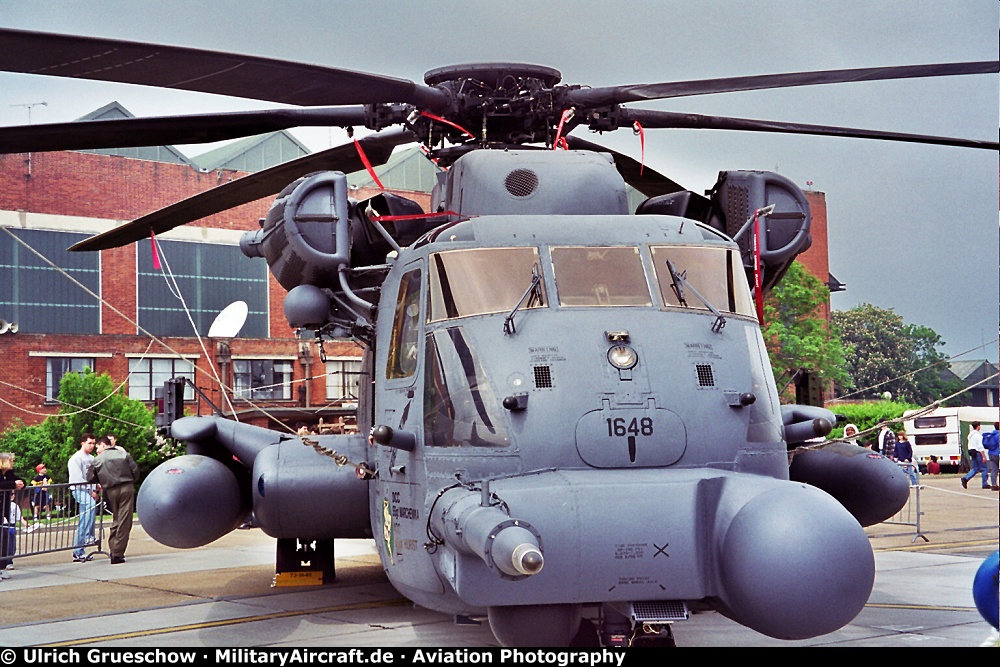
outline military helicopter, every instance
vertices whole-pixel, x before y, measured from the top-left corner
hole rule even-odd
[[[203,91],[299,106],[291,109],[0,128],[0,151],[18,152],[207,142],[306,125],[368,128],[371,136],[235,180],[79,243],[72,249],[92,251],[124,245],[231,207],[278,193],[267,217],[240,242],[245,255],[264,258],[286,295],[287,322],[324,338],[352,336],[365,346],[358,435],[294,436],[215,417],[163,416],[164,431],[187,444],[187,454],[162,464],[144,482],[137,501],[141,522],[153,539],[178,548],[198,548],[235,529],[245,517],[278,541],[278,570],[304,554],[332,572],[335,539],[371,536],[392,586],[420,606],[465,618],[486,618],[499,644],[510,646],[620,645],[673,642],[671,625],[695,610],[711,609],[768,636],[795,640],[829,633],[852,621],[868,599],[874,580],[874,556],[862,527],[890,518],[908,500],[908,482],[893,462],[844,442],[802,447],[830,433],[836,415],[815,405],[780,405],[754,305],[811,242],[809,204],[798,186],[774,172],[723,171],[711,191],[697,195],[630,158],[569,134],[579,126],[601,133],[623,128],[701,128],[841,136],[998,150],[997,142],[627,108],[628,102],[721,92],[999,72],[998,61],[825,71],[603,87],[562,84],[559,70],[526,63],[482,63],[436,68],[419,83],[387,76],[206,50],[2,29],[1,70]],[[386,161],[395,147],[416,141],[443,167],[430,212],[389,192],[361,202],[349,198],[345,172]],[[649,198],[631,215],[626,201],[626,182]]]

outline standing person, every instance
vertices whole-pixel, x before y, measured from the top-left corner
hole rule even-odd
[[[988,459],[988,465],[991,487],[992,491],[1000,491],[1000,486],[998,486],[998,468],[1000,468],[1000,422],[995,422],[993,431],[983,434],[982,439],[982,444]]]
[[[987,469],[983,450],[982,439],[982,435],[980,431],[980,422],[976,421],[971,423],[968,438],[968,448],[971,465],[970,471],[960,479],[963,487],[968,489],[968,482],[975,477],[977,473],[981,473],[982,477],[982,489],[990,489],[987,477]]]
[[[911,486],[916,486],[918,482],[916,467],[913,463],[913,453],[911,445],[904,430],[900,430],[897,436],[894,453],[897,463],[902,465],[910,480]]]
[[[896,436],[887,424],[883,426],[878,435],[878,450],[884,457],[895,460],[895,452]]]
[[[51,520],[51,499],[46,488],[54,481],[47,475],[47,466],[43,463],[39,463],[36,467],[36,476],[30,481],[30,485],[34,487],[31,496],[34,523],[33,528],[37,528],[40,524],[40,516],[43,509],[46,513],[46,518]]]
[[[4,451],[0,456],[0,513],[3,517],[0,521],[0,571],[0,580],[10,578],[7,567],[13,564],[12,557],[14,550],[14,540],[15,517],[11,516],[11,507],[14,503],[15,492],[24,488],[25,484],[24,480],[13,472],[14,454]]]
[[[858,446],[859,444],[856,439],[859,432],[858,428],[854,423],[849,423],[844,427],[843,437],[846,438],[848,443],[853,445]]]
[[[126,562],[124,556],[132,526],[135,503],[135,493],[134,484],[138,480],[139,472],[138,466],[128,452],[115,446],[109,436],[102,436],[98,442],[98,454],[88,474],[88,479],[99,484],[104,493],[113,516],[108,542],[111,564],[118,564]]]
[[[87,432],[81,436],[79,449],[68,461],[69,482],[72,494],[78,505],[79,517],[74,543],[73,562],[86,562],[88,558],[84,547],[94,542],[94,523],[96,508],[97,491],[88,482],[87,476],[94,459],[92,452],[95,446],[95,439],[92,433]]]

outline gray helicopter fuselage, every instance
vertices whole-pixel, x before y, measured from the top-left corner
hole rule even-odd
[[[706,606],[767,635],[794,640],[834,631],[853,619],[865,605],[874,580],[874,557],[860,522],[892,516],[909,490],[892,461],[870,460],[864,451],[799,453],[793,478],[788,448],[829,432],[835,416],[820,407],[780,404],[748,282],[747,218],[773,216],[760,230],[760,263],[776,274],[808,245],[808,205],[793,183],[746,171],[721,177],[704,223],[670,211],[696,212],[688,195],[647,200],[640,214],[628,215],[624,182],[608,156],[588,152],[483,150],[462,156],[443,175],[432,207],[441,214],[415,223],[411,206],[387,196],[350,205],[344,174],[314,174],[288,186],[243,251],[263,258],[288,293],[284,306],[290,324],[332,336],[350,333],[365,342],[368,383],[359,391],[359,424],[373,427],[370,437],[339,435],[297,438],[219,418],[182,418],[170,426],[173,435],[189,442],[189,454],[162,465],[144,482],[137,506],[149,533],[165,543],[189,548],[217,538],[252,510],[253,523],[283,542],[372,536],[390,583],[420,606],[457,615],[485,615],[502,645],[567,644],[581,627],[583,608],[598,607],[604,619],[636,604]],[[184,503],[214,507],[210,517],[179,510]],[[721,229],[737,229],[736,242]]]
[[[454,613],[470,613],[491,605],[647,599],[698,599],[715,596],[713,560],[701,551],[718,527],[713,520],[699,520],[708,493],[717,504],[727,483],[741,475],[765,489],[788,479],[788,463],[777,394],[735,243],[694,221],[665,216],[593,216],[480,216],[439,229],[400,253],[384,283],[377,324],[376,368],[375,423],[412,436],[410,449],[376,445],[372,454],[379,473],[370,488],[371,521],[379,552],[392,583],[419,604]],[[452,488],[482,493],[483,486],[515,517],[539,531],[546,567],[530,580],[486,572],[491,563],[444,547],[434,534],[435,497]],[[609,361],[609,350],[625,344],[636,353],[632,368],[618,368]],[[653,542],[671,543],[669,575],[655,566]],[[679,303],[665,259],[688,278],[681,285],[686,304]],[[531,290],[533,270],[539,271],[541,298],[526,298],[504,327],[519,298]],[[602,575],[581,579],[587,559],[597,563]],[[724,326],[699,297],[695,290],[725,318]]]

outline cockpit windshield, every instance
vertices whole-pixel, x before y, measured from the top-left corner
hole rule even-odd
[[[611,247],[552,247],[551,253],[555,279],[561,306],[652,306],[652,301],[638,246],[615,246]]]
[[[663,303],[669,306],[711,310],[710,305],[718,310],[752,317],[755,313],[744,270],[738,254],[735,250],[717,247],[675,246],[651,246],[653,264]],[[685,294],[684,286],[671,274],[671,268],[684,277],[682,282],[693,288],[696,294]]]
[[[430,303],[428,321],[433,322],[462,317],[492,313],[509,312],[517,307],[533,279],[533,272],[539,264],[538,250],[534,247],[511,247],[456,250],[434,253],[430,256],[429,299]],[[539,284],[540,298],[531,300],[520,308],[525,309],[543,307],[547,302],[544,292],[544,285]]]

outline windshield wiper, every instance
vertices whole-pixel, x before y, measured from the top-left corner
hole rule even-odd
[[[671,286],[681,305],[688,308],[684,293],[685,286],[717,317],[710,330],[718,334],[726,326],[726,320],[724,316],[695,289],[686,278],[686,270],[680,273],[669,259],[665,261],[672,278]]]
[[[531,284],[510,313],[506,317],[503,324],[503,330],[505,335],[511,335],[517,332],[514,323],[514,317],[526,299],[528,300],[527,307],[530,308],[536,305],[540,306],[544,306],[541,288],[540,289],[541,279],[538,265],[534,264],[532,270],[532,277]]]

